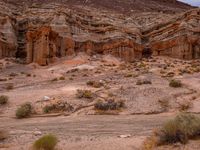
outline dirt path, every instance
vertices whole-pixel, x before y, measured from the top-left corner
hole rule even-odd
[[[17,130],[25,130],[30,131],[34,129],[36,127],[42,131],[47,132],[49,131],[54,132],[57,134],[61,134],[65,135],[65,133],[69,135],[69,134],[78,135],[92,135],[96,134],[105,135],[115,135],[126,134],[141,135],[145,135],[151,132],[152,128],[158,127],[159,126],[165,121],[174,115],[168,114],[162,114],[160,115],[137,115],[131,116],[133,115],[123,116],[87,116],[68,117],[44,118],[35,118],[19,120],[14,119],[2,118],[1,117],[0,122],[5,122],[2,124],[0,124],[0,127],[12,128],[14,126],[16,131]]]
[[[97,145],[96,149],[119,149],[119,150],[124,148],[131,149],[135,148],[136,149],[140,147],[144,138],[152,133],[152,129],[159,127],[167,120],[174,117],[174,114],[161,114],[159,115],[146,115],[110,116],[82,116],[72,117],[74,116],[64,117],[64,116],[53,118],[34,118],[19,120],[14,119],[10,118],[0,118],[1,125],[0,123],[0,128],[5,128],[10,131],[11,137],[8,141],[9,143],[13,143],[13,146],[9,148],[12,149],[15,143],[19,143],[18,144],[19,149],[26,149],[25,145],[30,146],[29,142],[33,141],[39,137],[33,135],[39,131],[43,134],[52,133],[59,137],[60,141],[60,147],[64,148],[77,149],[90,149]],[[131,138],[127,139],[120,138],[117,136],[131,134]],[[110,148],[107,147],[110,142],[112,143]],[[99,144],[101,147],[97,148]],[[121,143],[119,148],[118,144]]]

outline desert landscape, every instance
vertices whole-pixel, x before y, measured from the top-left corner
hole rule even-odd
[[[115,150],[166,150],[170,149],[177,150],[200,150],[200,145],[200,62],[200,9],[185,3],[174,0],[56,0],[0,0],[0,149],[5,150]]]

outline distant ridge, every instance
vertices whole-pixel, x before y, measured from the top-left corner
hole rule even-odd
[[[36,3],[41,3],[56,2],[65,4],[70,5],[74,5],[87,6],[96,8],[109,10],[118,12],[122,13],[139,12],[155,11],[160,12],[171,13],[184,11],[193,8],[190,5],[176,0],[41,0],[3,0],[6,2],[17,4],[21,5],[23,3],[27,4]]]

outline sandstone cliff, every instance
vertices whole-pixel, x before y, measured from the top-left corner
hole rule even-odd
[[[132,61],[152,54],[157,55],[168,55],[172,57],[187,59],[200,58],[199,50],[200,44],[199,40],[200,34],[200,13],[199,9],[187,11],[192,8],[188,5],[173,0],[167,1],[151,0],[151,3],[145,0],[139,1],[133,1],[127,0],[123,1],[111,0],[113,1],[81,0],[56,1],[46,0],[42,3],[38,0],[0,0],[0,58],[7,57],[16,57],[28,63],[35,62],[41,65],[46,65],[61,57],[75,55],[79,52],[85,52],[90,55],[98,53],[101,54],[111,54],[124,60],[128,61]]]

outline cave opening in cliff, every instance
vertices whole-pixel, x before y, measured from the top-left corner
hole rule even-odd
[[[144,58],[148,58],[152,56],[152,52],[151,48],[147,47],[143,49],[142,54],[143,59]]]

